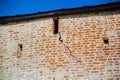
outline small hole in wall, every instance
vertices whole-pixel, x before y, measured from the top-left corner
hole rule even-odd
[[[54,22],[54,34],[57,34],[58,32],[58,23],[59,25],[58,21],[58,17],[55,17],[53,18]]]
[[[106,39],[103,39],[104,43],[105,44],[109,44],[109,42],[108,38],[104,38]]]
[[[21,52],[23,48],[23,45],[22,44],[18,44],[18,46],[20,50]]]

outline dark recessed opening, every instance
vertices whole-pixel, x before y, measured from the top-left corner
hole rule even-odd
[[[54,34],[57,34],[58,32],[58,17],[56,17],[52,20],[54,20]]]
[[[22,44],[18,44],[20,50],[22,51],[23,47],[23,45]]]
[[[104,39],[104,44],[109,44],[109,40],[108,39]]]

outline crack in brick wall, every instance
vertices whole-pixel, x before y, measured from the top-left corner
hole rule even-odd
[[[63,46],[67,48],[69,52],[70,56],[71,56],[77,60],[79,59],[74,55],[72,55],[72,52],[68,46],[63,42],[62,37],[60,31],[59,33],[59,41],[62,42]],[[84,72],[84,74],[85,72],[88,80],[89,78],[88,72],[84,69],[83,65],[84,66],[82,63],[82,61],[76,61],[76,63],[80,63],[81,66],[82,64],[82,68]]]

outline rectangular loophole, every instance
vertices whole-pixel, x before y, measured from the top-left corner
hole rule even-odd
[[[59,25],[58,21],[58,17],[56,17],[52,20],[54,20],[54,34],[57,34],[58,32],[58,23]]]
[[[109,44],[109,40],[107,38],[103,40],[104,42],[104,44]]]

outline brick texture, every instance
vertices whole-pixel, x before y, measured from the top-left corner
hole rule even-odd
[[[106,11],[104,12],[93,12],[85,14],[75,15],[73,15],[59,16],[59,33],[57,34],[53,34],[54,26],[53,19],[51,18],[45,18],[26,22],[14,23],[0,26],[0,80],[120,80],[120,11]],[[104,43],[104,39],[108,39],[110,43],[106,44]],[[19,45],[17,44],[22,44],[22,48],[21,50]]]

